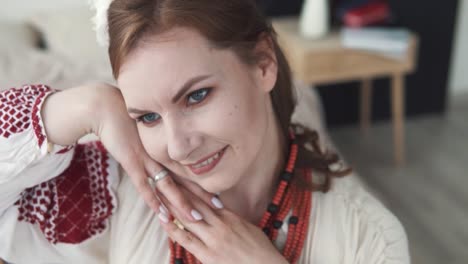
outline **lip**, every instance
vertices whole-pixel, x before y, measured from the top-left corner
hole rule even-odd
[[[224,147],[224,148],[216,152],[215,152],[208,156],[202,159],[195,163],[187,166],[189,167],[189,168],[194,174],[199,175],[206,173],[210,171],[214,168],[216,167],[216,166],[223,157],[226,149],[228,147]],[[207,160],[217,154],[218,153],[219,153],[219,157],[214,161],[212,163],[202,167],[196,168],[194,166]]]

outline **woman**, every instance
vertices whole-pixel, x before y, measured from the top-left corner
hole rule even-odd
[[[262,263],[409,263],[406,238],[399,221],[348,177],[332,181],[332,177],[348,175],[350,170],[336,170],[337,157],[321,150],[315,133],[290,123],[294,106],[289,69],[271,28],[250,0],[114,0],[108,9],[109,55],[119,89],[105,84],[83,86],[60,92],[42,85],[11,89],[1,94],[0,171],[0,257],[14,263]],[[79,138],[90,132],[97,134],[101,141],[83,145],[73,145]]]

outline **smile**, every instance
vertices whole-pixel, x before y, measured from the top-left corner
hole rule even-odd
[[[198,175],[201,174],[206,173],[210,171],[218,164],[222,157],[225,151],[226,147],[220,151],[208,157],[203,159],[195,164],[190,165],[188,166],[193,173]]]

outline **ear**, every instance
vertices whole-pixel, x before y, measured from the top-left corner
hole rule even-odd
[[[255,48],[255,52],[257,59],[255,75],[256,80],[258,85],[264,92],[269,93],[273,89],[275,85],[277,80],[278,70],[278,65],[273,42],[270,36],[266,34],[262,34],[259,39],[257,43]]]

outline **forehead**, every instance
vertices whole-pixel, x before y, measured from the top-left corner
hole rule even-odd
[[[127,97],[134,93],[135,89],[153,89],[157,87],[165,87],[166,91],[174,87],[180,87],[186,80],[199,75],[215,74],[220,72],[220,68],[226,58],[227,52],[212,47],[206,38],[202,36],[196,31],[184,28],[177,28],[152,38],[149,38],[141,42],[139,46],[127,57],[121,69],[118,80],[118,84],[125,96]]]

